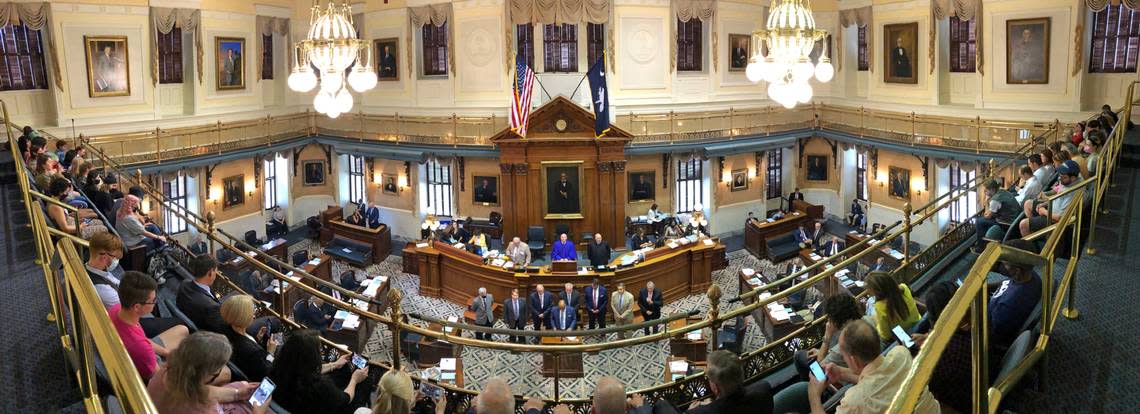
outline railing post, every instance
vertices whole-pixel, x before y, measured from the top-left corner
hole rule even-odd
[[[976,153],[980,153],[981,144],[982,130],[982,125],[981,121],[980,116],[977,116],[975,120],[976,124]]]
[[[222,135],[221,128],[222,124],[219,119],[216,123],[216,136],[217,142],[216,142],[218,154],[220,155],[223,153],[222,146]]]
[[[266,137],[267,147],[272,146],[272,137],[271,120],[271,116],[267,114],[265,119],[266,125],[265,131]]]
[[[669,115],[669,125],[670,137],[670,141],[675,141],[675,112],[672,110],[670,110]],[[557,388],[557,382],[556,385]]]
[[[209,241],[210,248],[208,254],[214,255],[216,251],[215,241],[213,237],[210,237],[214,234],[215,226],[215,221],[216,217],[215,212],[211,210],[207,212],[206,218],[207,224],[207,237]],[[209,188],[207,188],[207,193],[209,193]],[[284,292],[284,289],[281,290]],[[283,294],[280,296],[284,296]]]
[[[865,109],[862,105],[859,108],[859,118],[860,122],[859,129],[859,136],[864,138],[865,130]]]
[[[402,133],[400,115],[397,111],[395,114],[395,123],[396,135],[397,137],[401,135],[402,135]],[[399,139],[396,140],[397,145],[400,143]]]
[[[711,284],[706,293],[710,307],[708,315],[708,318],[713,321],[710,338],[713,345],[715,351],[718,343],[718,333],[721,323],[718,319],[719,317],[720,300],[722,296],[722,292],[718,284]]]
[[[454,113],[452,115],[452,132],[451,136],[452,140],[451,140],[453,144],[458,141],[457,115],[458,114]]]
[[[395,287],[389,287],[388,297],[390,314],[392,322],[390,329],[392,331],[393,345],[392,365],[395,370],[400,370],[401,355],[400,346],[400,333],[399,325],[402,321],[402,317],[400,309],[401,302],[403,295],[399,288]]]
[[[1063,311],[1063,315],[1070,320],[1076,320],[1079,316],[1079,312],[1075,306],[1075,287],[1077,278],[1074,270],[1068,287],[1066,307]],[[1079,260],[1080,230],[1082,226],[1084,217],[1083,218],[1082,209],[1076,208],[1077,221],[1073,226],[1072,241],[1072,246],[1069,260],[1074,261]],[[1089,236],[1085,243],[1090,246],[1093,239],[1093,229],[1095,226],[1095,220],[1089,223]],[[1099,181],[1093,184],[1094,198],[1096,198],[1096,188],[1100,183]],[[1093,216],[1095,217],[1096,213],[1094,208]],[[1098,171],[1098,175],[1104,174]],[[1052,309],[1043,307],[1042,309]],[[1088,191],[1087,186],[1085,191]]]
[[[736,132],[734,128],[734,108],[730,106],[729,111],[729,125],[730,137],[734,137],[736,136]]]
[[[916,117],[915,112],[912,111],[910,115],[911,115],[911,138],[911,142],[912,148],[915,144],[916,138]]]
[[[362,109],[359,109],[358,115],[360,119],[360,130],[359,141],[362,142],[364,141],[365,131],[365,119],[364,114]]]
[[[155,134],[156,156],[156,164],[161,164],[162,158],[161,142],[160,133],[161,129],[157,127],[155,129]]]
[[[910,256],[909,252],[910,248],[910,236],[912,228],[911,225],[911,218],[912,207],[910,201],[907,201],[903,207],[904,233],[903,254],[905,259],[909,260]]]
[[[988,297],[986,289],[982,288],[974,295],[971,312],[972,378],[973,389],[971,393],[972,397],[972,411],[976,413],[989,413],[988,406],[989,385],[990,381],[988,371],[988,346],[987,307]]]

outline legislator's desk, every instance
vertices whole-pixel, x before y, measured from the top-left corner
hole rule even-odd
[[[796,328],[795,324],[791,323],[789,319],[784,319],[776,318],[769,307],[769,305],[786,303],[788,299],[784,298],[752,311],[751,315],[756,323],[761,327],[768,340],[772,341],[782,337]],[[749,292],[763,285],[771,282],[782,276],[773,275],[767,276],[757,273],[750,276],[745,274],[743,270],[737,274],[740,281],[741,294]],[[746,305],[751,304],[757,301],[758,296],[753,296],[742,300]],[[767,292],[774,293],[778,292],[778,288],[772,288]],[[755,283],[756,279],[760,279],[760,283]]]
[[[268,255],[284,262],[288,262],[288,247],[287,242],[284,238],[279,238],[258,246],[259,250],[267,253]],[[251,268],[250,264],[244,257],[239,256],[221,264],[220,267],[223,273],[230,275],[237,275],[241,272]],[[255,258],[258,254],[256,250],[246,252]]]
[[[438,365],[443,358],[453,358],[460,359],[461,351],[461,346],[427,336],[421,336],[417,344],[419,357],[416,362],[418,367],[425,368]],[[462,336],[462,331],[457,328],[446,328],[439,324],[431,323],[428,327],[429,330],[446,333],[453,336]],[[461,379],[461,374],[456,376]]]
[[[581,352],[555,355],[549,354],[543,354],[543,358],[542,375],[546,377],[555,377],[556,364],[559,378],[579,378],[584,377],[584,372]],[[582,342],[576,337],[542,337],[540,343],[543,345],[578,345]]]
[[[331,257],[323,253],[317,258],[309,261],[300,266],[303,271],[323,280],[331,281]],[[284,290],[283,294],[285,298],[284,308],[279,310],[283,315],[292,316],[293,305],[300,300],[308,297],[308,294],[302,289],[298,288],[291,283],[289,283]],[[296,276],[296,280],[315,288],[319,288],[320,284]],[[293,276],[290,273],[286,276]]]
[[[707,360],[708,342],[703,328],[692,332],[680,330],[685,326],[689,324],[700,322],[702,318],[698,316],[688,318],[670,321],[668,325],[670,332],[676,332],[676,335],[670,338],[670,350],[672,356],[680,357],[694,363],[702,363]]]
[[[372,263],[376,264],[384,261],[391,252],[391,234],[389,225],[382,224],[376,229],[349,224],[338,218],[331,218],[321,232],[321,246],[327,246],[334,236],[340,236],[372,246]]]
[[[343,219],[343,208],[339,206],[335,205],[329,205],[325,210],[321,212],[320,217],[320,221],[322,225],[327,227],[329,222],[334,219]]]
[[[888,270],[898,269],[901,263],[902,252],[893,251],[890,247],[884,246],[876,250],[870,252],[860,258],[860,262],[870,268],[874,266],[876,262],[879,258],[883,258]],[[845,239],[847,246],[851,246],[867,238],[867,236],[856,233],[847,233]],[[875,242],[869,242],[864,248],[868,247]],[[892,251],[899,256],[892,255]]]
[[[791,204],[793,210],[804,212],[812,219],[818,220],[822,220],[824,215],[824,206],[811,204],[801,200],[793,200]]]
[[[535,285],[560,286],[567,282],[580,286],[587,285],[596,277],[607,287],[607,292],[613,292],[618,282],[624,283],[627,290],[635,294],[651,280],[662,292],[664,300],[669,301],[691,294],[703,293],[710,285],[712,272],[726,267],[725,246],[716,239],[706,239],[674,247],[664,246],[644,253],[645,260],[630,266],[610,271],[552,272],[545,266],[532,273],[506,269],[485,264],[480,256],[441,242],[420,242],[405,249],[404,261],[415,260],[417,273],[420,277],[420,296],[441,297],[454,303],[465,304],[483,286],[499,301],[510,297],[511,289],[518,288],[523,296],[527,295]],[[616,268],[621,262],[623,257],[637,252],[628,252],[609,263]]]
[[[763,220],[749,221],[745,226],[745,248],[756,257],[760,258],[764,258],[768,257],[766,240],[773,238],[778,237],[792,232],[799,228],[807,225],[811,220],[805,212],[795,211],[782,218],[769,222]]]
[[[345,318],[337,317],[329,329],[324,332],[324,336],[332,342],[344,345],[354,352],[362,353],[376,326],[376,321],[368,318],[358,317],[359,325],[355,327],[348,327],[343,325]],[[352,302],[358,309],[378,314],[385,312],[388,302],[386,293],[389,288],[390,278],[381,276],[368,279],[356,292],[374,298],[376,303],[358,301]],[[341,329],[335,331],[331,327],[337,325],[337,320],[341,321]],[[376,288],[372,288],[372,284],[376,284]],[[345,316],[338,311],[339,316]]]

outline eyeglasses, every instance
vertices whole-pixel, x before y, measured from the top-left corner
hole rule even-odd
[[[121,253],[117,255],[111,253],[105,252],[101,252],[98,254],[114,257],[112,258],[122,259],[123,257],[122,253]]]

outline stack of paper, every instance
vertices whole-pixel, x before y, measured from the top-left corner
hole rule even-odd
[[[429,243],[417,243],[415,246],[418,248],[424,248],[429,246]]]
[[[795,211],[794,213],[793,211],[793,215],[797,215],[796,216],[800,215],[800,212],[799,211]]]
[[[753,277],[749,279],[748,278],[747,283],[752,286],[761,286],[763,283],[761,279],[757,277]]]
[[[763,292],[758,295],[758,299],[762,301],[772,296],[773,295],[769,292]]]
[[[672,241],[666,244],[670,249],[674,249],[678,247],[678,245],[676,242],[672,242]]]
[[[822,259],[822,257],[817,254],[813,252],[814,253],[810,253],[809,257],[813,260],[815,260],[817,261]]]
[[[848,234],[857,234],[857,230],[852,230],[848,232],[850,233]]]
[[[686,338],[692,341],[696,341],[701,339],[701,332],[700,330],[696,330],[686,334]]]
[[[350,314],[348,311],[344,310],[337,310],[334,316],[334,319],[339,319],[343,320],[347,318]]]
[[[501,259],[494,259],[491,263],[492,266],[499,267],[503,265],[506,261],[500,258]]]
[[[353,313],[351,313],[345,318],[343,322],[342,327],[348,329],[358,329],[360,321],[359,320],[359,316]]]
[[[507,261],[503,263],[502,267],[505,269],[510,269],[515,267],[515,263],[512,261]]]
[[[890,255],[894,258],[898,260],[903,260],[904,258],[903,254],[896,251],[892,251]]]
[[[751,276],[755,274],[755,270],[751,268],[744,268],[743,267],[742,272],[745,276]]]
[[[770,223],[776,221],[772,218],[768,218],[764,220],[767,222]]]
[[[371,298],[376,296],[380,287],[383,285],[383,282],[377,279],[371,282],[363,292],[362,295],[366,296]]]
[[[620,263],[621,265],[626,266],[633,264],[637,259],[637,255],[624,255],[626,256],[622,256]]]
[[[315,266],[320,264],[321,263],[321,259],[318,257],[316,257],[309,261],[308,264],[311,265]]]
[[[587,275],[589,272],[587,268],[586,267],[582,267],[582,268],[578,270],[577,274],[580,275]]]
[[[687,372],[688,368],[688,361],[684,360],[669,361],[669,369],[671,373],[681,373],[683,374]]]
[[[456,358],[441,358],[439,367],[441,371],[456,371]]]
[[[711,239],[706,239],[703,241],[706,246],[711,246],[715,245],[715,242]]]
[[[357,299],[353,299],[351,302],[358,310],[367,311],[368,309],[368,302],[361,300]]]

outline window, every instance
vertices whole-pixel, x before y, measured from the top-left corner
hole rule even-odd
[[[8,25],[0,28],[0,54],[4,55],[0,63],[0,91],[15,90],[47,89],[48,85],[46,75],[40,31],[28,29],[24,24],[18,25]]]
[[[869,60],[867,42],[866,26],[857,26],[857,50],[858,58],[857,71],[869,71]]]
[[[955,200],[949,207],[949,217],[951,221],[960,223],[965,219],[972,217],[977,211],[977,192],[971,189],[966,195]],[[952,192],[951,197],[956,196],[962,192],[958,189],[965,184],[972,186],[972,181],[975,177],[975,171],[971,170],[963,170],[957,165],[951,165],[949,168],[949,185]]]
[[[686,160],[678,160],[677,167],[677,176],[675,189],[676,193],[676,205],[675,212],[682,213],[694,211],[697,204],[703,204],[703,164],[701,160],[697,158],[691,158]]]
[[[952,16],[949,21],[950,29],[950,72],[975,72],[976,66],[976,38],[975,19],[964,21]]]
[[[355,202],[362,203],[366,202],[364,167],[364,156],[348,155],[349,168],[349,172],[348,176],[349,180],[349,202]]]
[[[177,234],[187,231],[187,223],[180,214],[186,214],[188,204],[187,187],[187,177],[179,172],[172,180],[163,182],[163,194],[169,206],[163,215],[164,223],[164,229],[171,234]],[[176,209],[178,214],[174,213]]]
[[[527,66],[534,70],[534,39],[533,24],[521,24],[516,26],[516,53],[524,59]]]
[[[782,150],[778,149],[768,151],[766,195],[767,199],[779,198],[782,197]]]
[[[448,57],[447,44],[448,40],[447,31],[447,21],[442,26],[436,26],[432,24],[426,24],[422,27],[423,63],[423,75],[428,76],[443,76],[447,75]]]
[[[180,28],[174,27],[168,34],[157,33],[159,74],[159,83],[164,84],[183,83],[182,33]]]
[[[677,71],[701,71],[703,66],[702,42],[703,38],[702,22],[697,18],[691,18],[687,23],[677,19],[677,40]]]
[[[578,72],[577,55],[577,26],[573,24],[549,24],[544,26],[544,72]]]
[[[278,205],[277,186],[277,159],[276,155],[271,155],[263,161],[263,167],[264,181],[263,194],[264,198],[263,205],[264,209],[268,210]]]
[[[860,200],[866,201],[868,192],[867,169],[866,155],[862,152],[857,152],[856,157],[856,198]]]
[[[426,167],[427,197],[427,213],[439,216],[451,216],[453,199],[450,164],[438,162],[440,161],[433,159],[427,162]]]
[[[262,35],[262,62],[261,79],[273,80],[273,39],[272,35]]]
[[[588,65],[591,66],[597,62],[604,55],[605,45],[605,24],[599,24],[587,23],[587,39],[588,61]]]
[[[1091,52],[1089,72],[1094,73],[1129,73],[1136,71],[1138,50],[1140,46],[1140,15],[1121,4],[1116,5],[1109,4],[1103,11],[1094,13]]]

